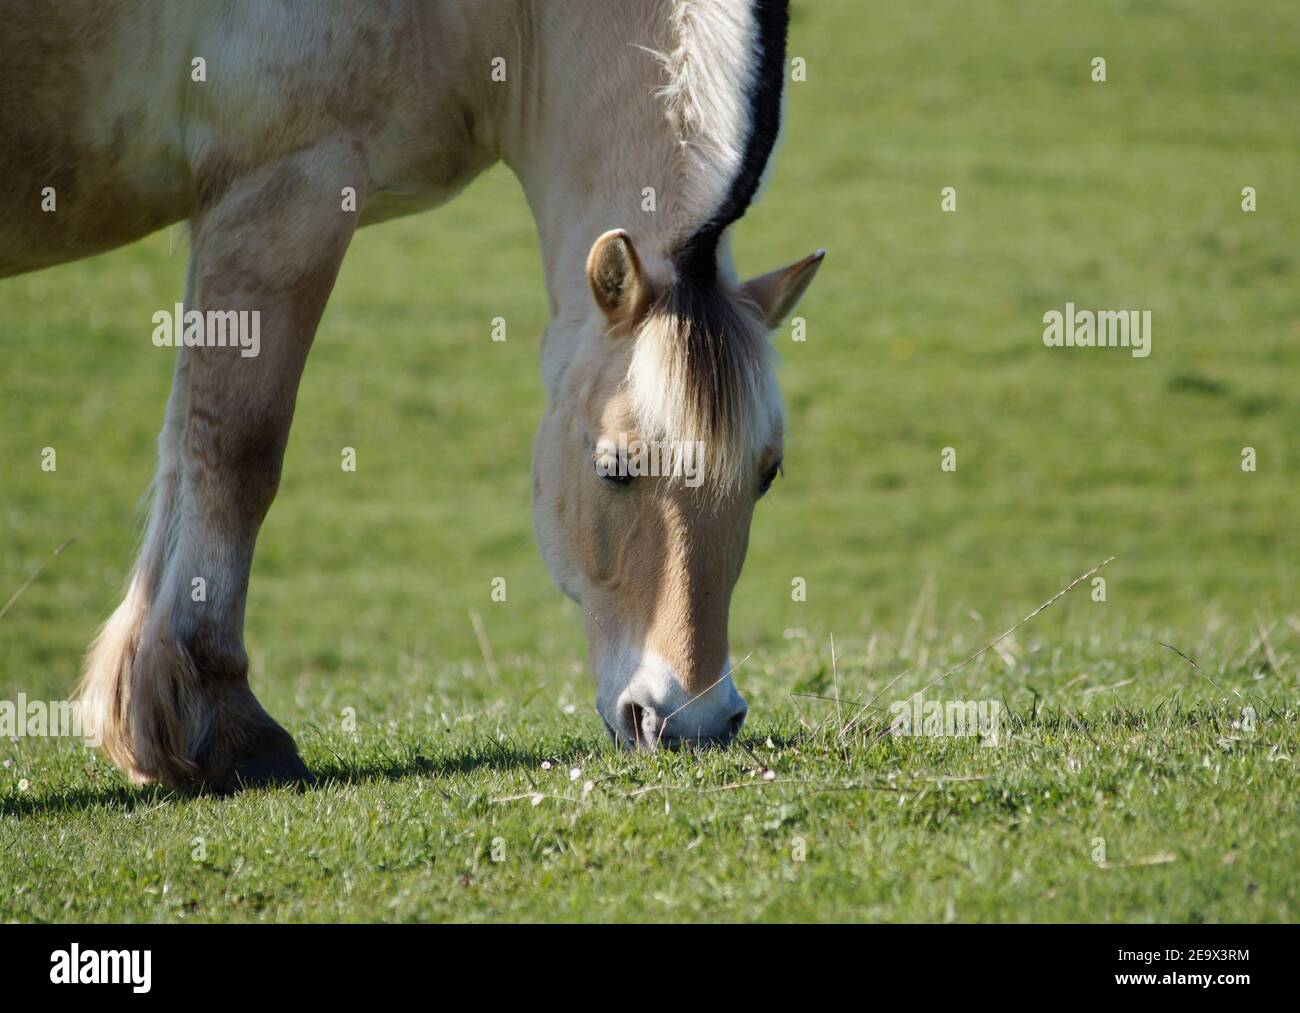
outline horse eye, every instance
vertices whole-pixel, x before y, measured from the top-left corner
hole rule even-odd
[[[778,475],[782,470],[782,462],[778,461],[769,468],[762,478],[758,493],[759,498],[763,497],[768,491]]]
[[[602,465],[602,460],[598,458],[593,460],[593,467],[598,477],[603,481],[612,484],[622,486],[628,485],[632,480],[632,475],[615,470],[611,471],[607,465]]]

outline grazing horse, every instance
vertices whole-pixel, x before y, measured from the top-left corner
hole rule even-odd
[[[180,347],[161,433],[149,521],[124,599],[91,646],[79,694],[106,753],[135,782],[227,788],[311,778],[292,740],[251,693],[241,627],[256,534],[276,492],[300,377],[322,312],[355,228],[444,203],[487,166],[503,160],[520,179],[538,229],[551,312],[540,356],[548,404],[533,448],[532,505],[542,555],[558,587],[582,606],[601,715],[615,741],[627,746],[730,741],[747,715],[728,663],[727,617],[755,505],[782,465],[782,412],[767,335],[793,307],[820,265],[820,253],[742,284],[734,274],[727,231],[752,202],[779,131],[788,16],[786,0],[60,0],[49,5],[0,1],[0,277],[92,255],[188,218],[191,240],[183,307],[206,314],[260,313],[260,351],[200,341]],[[656,474],[636,474],[638,447],[675,447]],[[206,581],[206,601],[192,600],[195,579]]]

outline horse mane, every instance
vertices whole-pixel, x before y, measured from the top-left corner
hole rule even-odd
[[[674,0],[669,18],[677,43],[660,61],[669,79],[659,90],[679,145],[675,183],[689,195],[693,180],[714,179],[731,180],[723,199],[682,239],[676,257],[683,271],[709,281],[716,271],[716,250],[723,231],[744,214],[758,191],[780,129],[786,43],[789,19],[788,0],[704,0]]]
[[[718,254],[725,230],[745,213],[758,190],[779,132],[789,0],[670,0],[667,22],[671,42],[664,49],[650,51],[662,67],[663,83],[657,90],[675,144],[670,212],[672,233],[668,246],[675,271],[673,281],[655,298],[640,327],[628,375],[642,431],[683,442],[704,441],[706,478],[714,490],[729,491],[746,474],[781,419],[780,397],[771,369],[772,352],[756,308],[738,289],[718,277]]]

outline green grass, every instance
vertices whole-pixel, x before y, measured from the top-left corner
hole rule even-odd
[[[743,272],[759,272],[825,245],[830,255],[802,308],[808,341],[777,335],[788,412],[787,473],[758,510],[730,630],[752,716],[738,748],[652,757],[615,753],[596,718],[577,612],[550,587],[533,544],[528,499],[528,445],[542,406],[536,346],[546,309],[532,226],[515,180],[494,169],[447,209],[363,231],[345,264],[304,380],[281,492],[260,537],[246,628],[256,690],[328,781],[311,793],[257,792],[224,801],[129,788],[105,763],[66,741],[1,739],[0,920],[744,919],[1282,921],[1300,914],[1297,531],[1300,344],[1300,154],[1294,136],[1300,9],[1280,0],[1228,12],[1217,2],[796,3],[790,53],[808,60],[808,81],[790,85],[787,128],[765,196],[733,241]],[[66,695],[96,626],[114,607],[133,553],[133,511],[149,479],[171,364],[148,341],[151,314],[181,292],[185,251],[177,229],[104,257],[0,282],[0,599],[7,599],[65,539],[76,537],[0,619],[0,699]],[[1081,586],[1002,644],[929,690],[932,699],[1004,701],[1012,733],[1000,743],[884,735],[888,705],[925,686],[1110,555],[1105,603]],[[1154,311],[1153,355],[1043,347],[1041,314],[1065,304]],[[469,614],[480,614],[499,670],[488,675]],[[879,695],[874,712],[843,736],[851,700]],[[941,187],[958,188],[958,214],[939,212]],[[339,470],[340,447],[358,448],[358,472]],[[1108,82],[1088,80],[1093,56],[1108,58]],[[1259,211],[1239,210],[1245,185],[1257,187]],[[1242,447],[1257,448],[1258,472],[1240,470]],[[490,601],[494,576],[508,579],[508,602]],[[494,316],[510,323],[505,344],[489,340]],[[939,470],[943,447],[957,448],[957,472]],[[39,469],[44,446],[57,448],[58,471]],[[790,600],[794,576],[807,579],[807,602]]]

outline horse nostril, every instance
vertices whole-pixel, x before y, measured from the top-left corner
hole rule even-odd
[[[737,737],[747,717],[747,706],[742,705],[741,709],[736,712],[728,719],[727,728],[727,739],[731,740]]]
[[[632,701],[627,701],[622,708],[622,717],[625,728],[624,733],[631,742],[638,744],[645,743],[649,730],[646,725],[654,726],[654,711],[648,711],[650,721],[646,721],[647,709]]]

